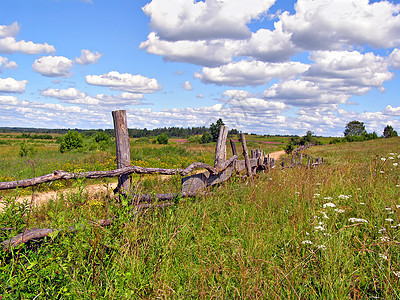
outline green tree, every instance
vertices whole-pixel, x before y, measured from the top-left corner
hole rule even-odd
[[[362,136],[366,134],[367,134],[364,123],[359,121],[358,121],[355,120],[348,123],[345,128],[344,135],[347,136]]]
[[[383,134],[384,138],[397,137],[398,135],[397,131],[394,130],[392,126],[388,125],[384,128]]]
[[[61,137],[60,142],[60,149],[59,149],[61,153],[82,147],[83,147],[83,138],[81,134],[75,131],[73,131],[69,130],[65,135]]]
[[[32,155],[36,153],[36,150],[32,144],[29,144],[25,141],[23,141],[20,147],[19,154],[19,156],[23,157],[25,156]]]
[[[100,142],[108,142],[106,143],[110,142],[110,137],[106,132],[102,131],[98,132],[94,135],[94,138],[95,142],[99,143]]]
[[[212,136],[207,130],[202,136],[200,140],[200,143],[204,144],[212,142]]]
[[[156,140],[158,144],[168,144],[168,136],[164,133],[162,134],[158,136],[157,136]]]
[[[218,140],[218,137],[220,129],[221,126],[225,125],[220,117],[216,122],[215,125],[213,122],[210,126],[210,132],[212,137],[212,141],[215,142]]]

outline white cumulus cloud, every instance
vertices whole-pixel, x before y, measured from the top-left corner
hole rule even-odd
[[[251,33],[246,24],[252,20],[258,18],[270,8],[274,4],[275,0],[249,0],[245,1],[239,0],[222,1],[216,0],[195,1],[177,0],[153,0],[144,6],[143,10],[150,18],[150,26],[162,39],[171,41],[186,40],[198,40],[223,38],[238,39],[249,38]]]
[[[127,73],[121,74],[116,71],[112,71],[108,73],[101,75],[86,75],[86,83],[93,85],[109,87],[110,89],[123,91],[137,93],[152,93],[158,91],[162,89],[161,85],[159,85],[156,79],[152,78],[148,78],[141,75],[134,75]]]
[[[182,84],[182,86],[184,89],[188,91],[193,90],[193,88],[190,82],[188,81],[186,81],[186,82]]]
[[[71,69],[75,63],[71,60],[62,56],[46,56],[35,60],[32,66],[34,71],[44,76],[51,77],[68,77],[72,76]]]
[[[256,61],[252,61],[240,60],[242,61],[232,63],[215,68],[210,68],[204,67],[201,73],[195,73],[195,78],[199,78],[203,83],[212,83],[220,85],[238,86],[242,86],[251,85],[249,86],[266,85],[271,80],[275,78],[288,79],[298,76],[308,70],[309,65],[298,62],[272,63]]]
[[[11,77],[4,79],[0,78],[0,92],[22,93],[25,92],[26,84],[29,82],[26,80],[18,81],[13,78],[9,78]]]
[[[14,61],[9,61],[8,58],[0,56],[0,74],[2,71],[2,69],[13,68],[17,68],[18,66],[16,62]]]
[[[19,32],[20,28],[20,26],[17,22],[13,22],[12,24],[8,26],[6,25],[0,25],[0,38],[16,36]]]
[[[98,61],[102,56],[103,55],[95,51],[93,52],[89,50],[85,49],[83,49],[82,48],[80,57],[75,59],[76,63],[83,65],[94,64],[96,64]]]

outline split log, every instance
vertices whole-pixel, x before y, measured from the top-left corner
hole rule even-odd
[[[226,161],[226,141],[228,133],[228,127],[226,126],[221,126],[220,129],[218,138],[216,146],[214,167],[216,168]]]
[[[248,152],[246,142],[245,136],[242,132],[241,137],[242,145],[244,158],[245,160],[245,164],[248,177],[251,177],[252,174],[250,165]]]
[[[117,164],[117,168],[120,169],[130,166],[130,143],[128,131],[127,121],[126,110],[119,110],[114,112],[113,110],[112,115],[114,123],[115,134],[116,148]],[[129,194],[130,190],[130,183],[128,174],[121,174],[118,179],[118,185],[116,191],[125,193]]]

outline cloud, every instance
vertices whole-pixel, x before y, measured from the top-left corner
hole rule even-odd
[[[203,94],[200,94],[196,95],[196,98],[203,99],[205,96]]]
[[[19,33],[20,27],[20,26],[17,22],[13,22],[12,24],[8,26],[6,25],[0,25],[0,38],[17,36],[16,35]]]
[[[188,91],[193,90],[193,88],[190,82],[188,81],[186,81],[186,82],[182,84],[182,86],[184,89]]]
[[[116,71],[112,71],[108,73],[101,75],[86,75],[86,83],[93,85],[109,87],[110,89],[123,91],[135,93],[152,93],[158,91],[162,89],[161,85],[159,85],[156,79],[152,79],[145,77],[141,75],[134,75],[127,73],[121,74]]]
[[[102,56],[103,55],[99,53],[95,51],[96,52],[89,51],[91,50],[82,49],[81,51],[81,55],[80,57],[75,59],[76,63],[83,65],[94,64],[96,64],[98,61]]]
[[[0,56],[0,73],[2,73],[2,69],[13,68],[17,68],[18,66],[16,62],[14,61],[9,61],[8,58]]]
[[[23,93],[25,92],[26,84],[29,82],[26,80],[18,81],[13,78],[9,78],[11,77],[5,79],[1,79],[0,77],[0,92],[13,93]]]
[[[230,62],[234,49],[233,45],[222,40],[206,41],[178,41],[174,42],[162,40],[153,32],[148,35],[148,40],[139,44],[139,49],[145,49],[147,53],[158,55],[161,55],[165,61],[186,62],[197,65],[201,65],[213,67]]]
[[[245,2],[241,0],[220,1],[216,0],[195,1],[175,0],[166,1],[164,0],[154,0],[144,6],[143,10],[150,18],[150,27],[164,40],[170,41],[187,40],[192,40],[192,41],[224,38],[233,39],[242,39],[249,38],[251,34],[249,29],[246,24],[252,20],[258,18],[270,8],[274,4],[275,0],[249,0]]]
[[[26,54],[38,54],[44,52],[48,53],[52,53],[55,52],[55,47],[46,43],[42,44],[36,44],[30,41],[26,42],[25,40],[19,41],[17,42],[14,37],[5,37],[7,38],[0,39],[0,53],[13,53],[20,52]]]
[[[392,107],[391,105],[387,105],[385,109],[383,111],[384,114],[389,115],[396,116],[400,116],[400,106],[398,107]]]
[[[400,69],[400,49],[396,48],[392,51],[392,52],[389,57],[389,62],[392,67],[396,69]]]
[[[285,11],[280,17],[282,24],[283,31],[290,33],[292,42],[297,46],[307,50],[319,49],[322,50],[338,50],[355,45],[363,46],[368,45],[378,48],[390,48],[400,46],[400,5],[391,3],[387,1],[383,1],[371,3],[367,0],[321,0],[317,1],[309,0],[298,0],[295,6],[296,13],[292,15]]]
[[[44,76],[51,77],[68,77],[72,76],[71,69],[75,63],[71,60],[62,56],[46,56],[35,60],[32,66],[34,71]]]
[[[61,89],[53,89],[49,88],[42,91],[39,93],[43,96],[59,99],[61,102],[79,105],[90,106],[95,106],[99,105],[104,106],[118,106],[118,108],[129,105],[137,105],[146,104],[139,100],[143,99],[143,94],[137,94],[125,92],[119,95],[112,95],[98,94],[95,96],[91,96],[75,88]],[[102,108],[101,110],[105,109],[109,111],[111,109],[108,107],[106,108]]]
[[[372,53],[362,54],[356,51],[316,51],[311,53],[310,58],[314,63],[310,65],[309,69],[301,75],[299,79],[284,81],[274,84],[264,92],[263,96],[267,99],[275,99],[298,107],[309,106],[317,107],[333,104],[343,104],[354,95],[364,95],[373,88],[383,91],[383,83],[393,78],[393,74],[388,71],[389,64],[385,59]]]
[[[240,60],[242,61],[232,63],[216,68],[210,68],[204,67],[201,74],[195,72],[195,78],[199,79],[204,83],[212,83],[220,85],[238,86],[242,86],[251,85],[249,86],[265,85],[274,78],[287,79],[295,77],[303,73],[308,70],[309,65],[298,62],[274,63],[269,63],[257,61],[252,61]]]

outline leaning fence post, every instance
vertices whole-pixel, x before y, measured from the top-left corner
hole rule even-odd
[[[230,142],[233,155],[237,155],[237,152],[235,142],[231,139],[230,138]]]
[[[243,152],[244,157],[245,161],[245,165],[247,172],[248,177],[251,177],[252,175],[250,163],[247,147],[246,142],[245,136],[242,132],[241,135],[241,137]]]
[[[214,167],[216,168],[221,165],[226,161],[226,143],[228,132],[228,127],[222,125],[220,128],[219,134],[216,147],[215,156],[215,160]]]
[[[120,169],[126,167],[130,165],[130,143],[128,131],[127,121],[126,110],[119,110],[117,111],[112,111],[115,133],[116,148],[117,162],[117,168]],[[118,185],[116,190],[119,192],[129,193],[130,189],[129,175],[121,175],[118,179]]]

